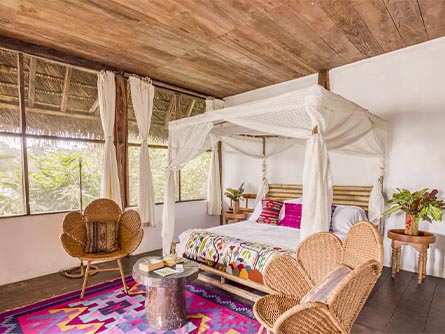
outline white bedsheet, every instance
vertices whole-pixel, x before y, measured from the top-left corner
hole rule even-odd
[[[241,239],[247,241],[259,243],[287,249],[296,250],[299,243],[299,230],[291,228],[273,225],[263,224],[258,223],[247,220],[237,223],[233,223],[205,229],[205,231],[214,233],[225,236]],[[185,245],[191,233],[200,229],[192,229],[184,232],[179,236],[179,243],[176,247],[177,255],[181,257],[185,250]]]
[[[259,243],[291,250],[296,250],[300,241],[300,230],[282,226],[263,224],[255,222],[253,214],[248,220],[237,223],[228,224],[206,229],[204,230],[221,235],[240,239],[246,241]],[[344,240],[350,228],[357,222],[367,220],[366,214],[364,210],[360,208],[351,206],[340,206],[340,204],[334,212],[333,221],[334,234],[338,236],[340,239]],[[182,256],[185,250],[185,246],[190,234],[194,231],[203,229],[191,229],[180,234],[179,238],[179,242],[176,247],[177,256]]]

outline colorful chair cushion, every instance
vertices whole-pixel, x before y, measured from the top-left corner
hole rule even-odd
[[[329,303],[332,298],[334,294],[331,294],[333,291],[352,270],[348,266],[340,265],[335,269],[322,281],[318,285],[313,288],[302,298],[301,303],[310,302],[316,302]]]
[[[262,211],[256,222],[261,223],[277,225],[278,224],[278,220],[282,206],[283,206],[283,201],[266,199],[262,199]]]
[[[279,222],[279,226],[284,226],[297,229],[301,229],[300,228],[302,213],[302,204],[286,203],[284,203],[284,218]]]
[[[86,223],[87,235],[87,243],[85,249],[85,253],[108,253],[116,251],[119,249],[118,237],[119,227],[119,222],[105,222],[94,221]]]

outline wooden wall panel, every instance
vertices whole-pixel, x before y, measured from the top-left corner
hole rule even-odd
[[[10,37],[51,49],[48,53],[58,60],[70,63],[75,59],[77,63],[92,64],[93,68],[123,70],[217,97],[223,97],[344,65],[362,59],[445,35],[445,0],[226,0],[112,0],[108,1],[88,0],[4,0],[0,4],[0,45],[21,51],[19,43],[11,43]]]

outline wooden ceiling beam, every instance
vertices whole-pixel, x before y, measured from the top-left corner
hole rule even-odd
[[[30,107],[34,107],[35,97],[36,78],[37,60],[36,58],[32,57],[31,56],[30,62],[29,69],[29,73],[28,94],[28,104]]]
[[[75,113],[71,113],[51,110],[41,108],[33,107],[27,107],[26,112],[45,114],[54,116],[58,116],[62,117],[79,119],[88,120],[92,120],[96,121],[100,118],[96,116],[87,115],[83,115]],[[4,108],[14,110],[19,110],[19,106],[16,104],[7,103],[3,102],[0,102],[0,108]]]
[[[168,127],[168,124],[172,117],[175,111],[176,103],[176,96],[174,93],[170,98],[169,105],[166,112],[164,122],[164,126]]]
[[[89,69],[97,71],[104,70],[118,71],[120,69],[91,60],[87,60],[83,58],[71,55],[61,51],[16,39],[10,37],[2,36],[0,39],[0,47],[13,51],[19,51],[34,56],[54,61],[62,64],[66,64],[85,69]]]
[[[327,90],[330,90],[330,83],[329,76],[329,72],[328,70],[325,70],[318,72],[318,84],[323,87]]]
[[[64,81],[63,89],[62,93],[61,104],[60,108],[62,112],[65,112],[66,111],[68,102],[69,94],[71,79],[72,69],[70,66],[66,66]]]
[[[92,105],[89,109],[88,113],[90,114],[94,114],[96,111],[97,109],[98,111],[99,103],[98,98],[96,98],[96,99]]]
[[[36,78],[49,79],[47,80],[56,81],[62,83],[64,82],[64,78],[57,77],[52,75],[41,73],[36,73]],[[16,75],[17,71],[17,68],[8,65],[2,64],[0,64],[0,73],[11,74],[12,74]],[[97,86],[84,83],[81,82],[71,81],[70,86],[78,86],[83,88],[92,89],[97,89]],[[28,74],[29,70],[24,70],[24,74]],[[37,60],[37,58],[32,57],[30,63],[31,63],[33,59]]]
[[[190,117],[193,111],[196,101],[195,99],[191,99],[187,108],[186,115],[186,117]]]

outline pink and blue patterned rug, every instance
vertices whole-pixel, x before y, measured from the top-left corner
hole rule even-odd
[[[251,307],[239,303],[216,293],[192,284],[188,284],[186,294],[188,317],[188,323],[183,327],[173,331],[162,332],[151,330],[145,316],[145,287],[135,283],[131,277],[127,277],[127,283],[130,287],[128,296],[123,291],[120,279],[110,282],[100,284],[87,289],[84,301],[79,299],[79,291],[73,292],[0,314],[0,334],[6,333],[23,334],[51,334],[62,333],[77,334],[110,333],[116,334],[120,333],[181,334],[242,334],[257,333],[260,324],[255,320]]]

